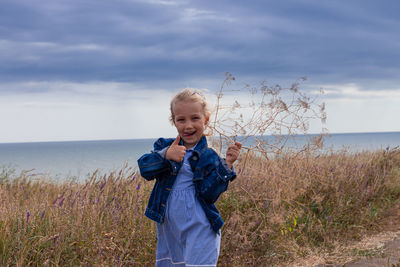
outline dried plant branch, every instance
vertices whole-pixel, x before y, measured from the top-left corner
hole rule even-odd
[[[295,136],[301,134],[307,134],[309,127],[309,122],[318,118],[323,125],[326,120],[325,103],[318,104],[318,96],[312,97],[300,91],[299,85],[307,79],[303,77],[293,83],[289,88],[285,88],[279,85],[269,86],[265,81],[261,82],[259,87],[251,86],[247,84],[241,89],[228,89],[232,82],[236,80],[231,73],[226,73],[225,78],[216,96],[217,98],[213,120],[210,124],[211,134],[214,138],[213,144],[221,152],[225,144],[240,141],[246,144],[242,147],[247,150],[256,152],[267,158],[272,155],[280,154],[285,151],[294,150],[294,156],[304,152],[308,152],[322,147],[323,142],[323,138],[317,138],[316,142],[313,137],[304,145],[299,148],[296,142]],[[224,98],[227,96],[234,96],[233,102],[227,104]],[[244,98],[249,97],[244,104],[242,100],[235,98],[241,96]]]

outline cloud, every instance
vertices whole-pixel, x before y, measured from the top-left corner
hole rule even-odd
[[[380,96],[375,98],[374,97],[357,99],[353,97],[351,98],[334,98],[326,99],[327,122],[326,127],[330,132],[336,133],[341,132],[345,133],[352,132],[375,132],[396,131],[400,131],[400,127],[397,121],[397,116],[400,112],[400,96],[390,97],[382,97]]]
[[[207,2],[183,1],[58,1],[41,0],[39,5],[34,1],[5,1],[1,12],[1,44],[2,50],[0,68],[4,80],[69,80],[82,82],[91,80],[116,81],[134,81],[158,78],[165,79],[194,78],[199,75],[210,78],[217,73],[229,71],[244,75],[252,75],[264,78],[273,77],[297,77],[305,75],[324,82],[352,82],[369,78],[398,80],[396,74],[400,68],[399,49],[400,38],[396,32],[400,22],[390,8],[395,2],[389,1],[386,7],[370,2],[337,2],[294,1],[284,4],[272,1],[245,3],[238,1],[220,1],[211,5]]]
[[[391,97],[398,101],[400,61],[400,20],[397,13],[398,0],[388,0],[383,4],[372,0],[338,1],[291,0],[283,2],[275,1],[246,1],[136,0],[63,0],[59,1],[45,0],[3,0],[0,12],[0,95],[3,112],[14,112],[22,122],[23,113],[30,119],[27,123],[36,122],[44,127],[44,122],[32,118],[58,110],[59,117],[67,118],[71,114],[82,114],[82,119],[68,126],[80,128],[92,121],[97,121],[94,114],[98,113],[105,118],[126,118],[121,108],[128,110],[129,102],[151,114],[148,106],[141,104],[144,97],[159,95],[168,98],[169,93],[185,87],[207,88],[212,92],[217,91],[227,70],[238,78],[235,86],[241,86],[245,83],[253,84],[265,80],[270,84],[289,84],[301,77],[306,76],[310,79],[301,87],[306,91],[325,89],[327,101],[363,101],[384,108],[383,101]],[[150,124],[145,120],[134,119],[138,125],[147,125],[139,131],[146,132]],[[107,122],[107,129],[124,128]],[[58,124],[55,116],[50,125],[56,125],[67,132],[65,128]],[[161,106],[166,100],[147,100]],[[71,138],[79,138],[72,131]],[[71,110],[73,105],[80,112]]]
[[[155,89],[151,95],[148,90],[142,89],[133,84],[123,83],[89,83],[85,84],[73,83],[32,82],[28,83],[9,84],[10,88],[23,87],[26,93],[7,95],[0,95],[0,120],[2,124],[2,131],[0,135],[0,142],[79,140],[127,139],[156,137],[160,134],[174,135],[175,131],[168,121],[169,98],[173,95],[168,90]],[[35,89],[35,94],[28,92]]]
[[[125,139],[140,138],[173,137],[176,133],[175,129],[169,123],[169,102],[174,92],[186,86],[182,82],[182,87],[170,90],[171,85],[160,83],[151,84],[143,83],[117,82],[87,82],[83,83],[73,82],[32,81],[2,84],[8,89],[0,88],[0,120],[2,124],[2,131],[0,135],[0,142],[79,140]],[[400,112],[399,107],[400,96],[397,91],[390,90],[378,91],[370,91],[368,96],[354,84],[344,85],[326,85],[326,94],[318,101],[327,103],[328,118],[326,127],[331,132],[387,131],[400,130],[395,122],[395,116]],[[232,104],[236,99],[243,105],[250,101],[249,94],[236,92],[228,92],[224,98],[225,103]],[[216,102],[215,88],[207,87],[202,87],[212,108]],[[321,124],[313,121],[309,132],[318,133],[321,129]],[[216,81],[195,81],[189,84],[216,84]],[[227,90],[240,88],[238,80],[238,84],[232,84]],[[16,90],[20,93],[9,93]]]
[[[173,0],[136,0],[138,1],[133,1],[135,2],[150,3],[148,4],[160,5],[173,6],[177,6],[185,4],[188,1],[182,0],[175,1]]]
[[[396,98],[400,99],[400,89],[394,90],[383,89],[375,90],[361,90],[360,86],[356,84],[346,84],[344,85],[325,85],[321,86],[323,89],[325,95],[329,98],[353,99],[363,100],[367,99],[384,98]]]

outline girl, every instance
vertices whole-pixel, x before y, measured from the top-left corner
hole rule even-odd
[[[185,89],[177,94],[170,103],[171,121],[178,131],[177,139],[168,139],[160,138],[154,144],[154,151],[141,157],[138,161],[141,175],[147,180],[156,179],[145,214],[149,218],[156,221],[157,235],[158,239],[156,257],[156,266],[216,266],[218,259],[220,243],[220,229],[224,223],[221,216],[214,204],[221,193],[227,190],[228,183],[236,177],[232,165],[239,156],[241,143],[237,142],[227,149],[226,159],[221,159],[214,150],[208,147],[204,132],[209,121],[210,115],[205,98],[202,94],[191,89]]]

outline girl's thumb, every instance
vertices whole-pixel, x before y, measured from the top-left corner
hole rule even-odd
[[[180,139],[180,137],[179,134],[172,144],[173,145],[179,145]]]

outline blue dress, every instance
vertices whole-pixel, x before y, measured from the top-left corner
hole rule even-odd
[[[216,266],[218,259],[220,247],[220,233],[215,233],[212,229],[210,224],[196,196],[195,189],[193,182],[193,173],[189,164],[188,160],[192,153],[193,149],[186,151],[182,165],[168,199],[167,204],[165,218],[163,223],[156,223],[158,242],[157,241],[156,267],[177,266]]]

